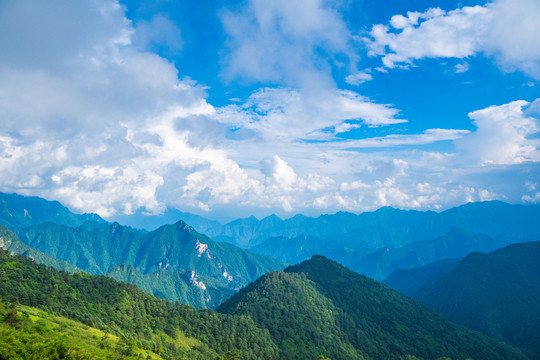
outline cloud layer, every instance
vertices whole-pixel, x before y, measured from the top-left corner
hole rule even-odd
[[[181,74],[172,61],[155,54],[157,44],[173,52],[183,52],[182,30],[161,14],[134,26],[116,0],[47,1],[7,0],[0,5],[0,116],[0,190],[57,199],[78,211],[97,212],[104,216],[133,212],[140,208],[149,213],[159,213],[169,205],[185,210],[214,212],[218,209],[233,209],[238,214],[279,212],[286,214],[301,212],[365,211],[388,205],[406,208],[436,209],[468,201],[511,198],[531,202],[539,201],[533,176],[537,173],[539,117],[539,103],[516,99],[469,113],[474,130],[428,127],[418,131],[407,131],[409,122],[394,105],[379,103],[365,95],[339,87],[332,71],[345,66],[351,74],[346,82],[354,86],[373,80],[370,73],[355,70],[359,55],[351,46],[353,36],[338,8],[322,1],[249,1],[241,8],[219,11],[229,41],[224,46],[224,73],[230,82],[250,81],[257,88],[243,101],[217,108],[207,101],[206,89]],[[370,47],[372,54],[381,56],[387,69],[426,57],[467,57],[482,52],[496,58],[503,68],[518,69],[537,78],[537,39],[527,35],[511,40],[524,27],[534,32],[538,23],[530,21],[538,3],[523,1],[528,13],[511,34],[496,44],[488,36],[516,15],[506,8],[508,1],[498,1],[491,4],[447,12],[437,10],[392,17],[391,28],[376,25],[371,33]],[[516,174],[512,190],[488,180],[492,170]]]

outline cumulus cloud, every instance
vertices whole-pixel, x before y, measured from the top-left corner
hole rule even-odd
[[[474,132],[455,142],[458,150],[462,152],[467,159],[473,158],[475,162],[483,165],[492,164],[516,164],[531,161],[540,161],[540,140],[531,136],[540,132],[540,122],[538,117],[527,116],[522,109],[530,103],[524,101],[515,101],[508,104],[497,106],[492,106],[488,108],[471,112],[469,116],[477,128]]]
[[[216,163],[227,157],[218,151],[189,144],[189,137],[175,126],[175,119],[212,113],[214,108],[205,101],[204,91],[191,81],[179,79],[178,71],[170,62],[132,42],[136,30],[125,16],[123,8],[113,0],[77,1],[54,0],[47,2],[25,0],[4,2],[0,14],[0,42],[4,51],[0,55],[0,112],[2,116],[2,133],[0,137],[1,175],[2,189],[57,199],[76,210],[98,212],[105,216],[120,212],[129,213],[142,206],[151,212],[160,212],[165,204],[156,195],[160,188],[179,188],[187,182],[184,175],[178,181],[176,175],[201,164]],[[142,27],[141,33],[149,39],[149,28],[168,27],[164,19],[155,19]]]
[[[540,3],[535,0],[496,0],[483,6],[465,7],[447,12],[439,9],[430,9],[424,13],[408,12],[407,16],[396,15],[391,18],[389,26],[380,24],[373,26],[368,38],[364,39],[368,46],[370,56],[382,56],[383,65],[388,68],[412,64],[414,60],[426,58],[466,58],[480,53],[494,57],[500,66],[507,71],[519,70],[536,79],[540,79],[540,39],[537,35],[540,31],[538,19],[540,15]]]

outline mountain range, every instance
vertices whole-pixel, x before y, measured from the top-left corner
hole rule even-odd
[[[170,225],[164,225],[153,231],[139,230],[116,223],[108,223],[95,214],[75,215],[59,203],[33,197],[26,197],[10,194],[0,194],[0,220],[17,235],[9,234],[0,247],[7,249],[12,252],[31,256],[37,261],[62,269],[73,271],[80,270],[99,275],[106,274],[120,280],[133,283],[155,295],[174,301],[190,304],[198,308],[215,307],[243,286],[267,272],[284,268],[285,264],[277,260],[239,248],[229,243],[217,242],[197,232],[183,221]]]
[[[528,359],[519,350],[449,322],[426,307],[370,279],[350,271],[334,262],[319,256],[281,272],[268,273],[232,297],[218,308],[219,312],[208,310],[195,311],[192,307],[155,298],[132,285],[121,283],[107,277],[82,273],[70,274],[40,265],[30,259],[0,251],[0,315],[0,334],[0,354],[16,354],[12,358],[34,358],[38,357],[79,359],[98,358],[129,359],[133,358],[194,359],[314,359],[329,356],[333,359],[435,359],[449,356],[455,359]],[[86,336],[84,341],[76,341],[76,336]]]
[[[313,218],[299,215],[283,220],[273,214],[260,220],[254,217],[239,219],[223,224],[194,215],[169,210],[167,217],[173,214],[190,220],[189,224],[215,240],[229,242],[257,253],[270,256],[287,263],[293,264],[308,259],[313,255],[320,254],[342,263],[353,270],[381,280],[398,268],[409,269],[440,260],[464,256],[473,251],[489,251],[513,243],[540,240],[540,205],[513,205],[498,201],[465,204],[442,212],[403,210],[386,207],[373,212],[367,212],[358,215],[344,212]],[[157,222],[159,216],[152,219]]]
[[[538,238],[539,206],[518,206],[495,202],[469,204],[440,213],[395,210],[388,208],[360,215],[341,213],[313,218],[298,216],[284,221],[274,216],[263,219],[240,219],[225,225],[193,215],[173,211],[169,213],[191,218],[200,230],[234,233],[240,241],[221,234],[214,237],[230,242],[216,242],[181,220],[151,230],[110,223],[93,214],[75,215],[59,203],[0,193],[0,232],[0,246],[11,253],[25,255],[28,260],[3,254],[4,267],[0,269],[0,311],[8,327],[0,324],[0,330],[14,340],[18,330],[23,338],[29,339],[37,328],[17,313],[26,312],[48,324],[52,338],[46,339],[42,354],[68,346],[81,350],[74,336],[65,344],[51,321],[65,325],[71,320],[80,321],[73,333],[89,331],[84,326],[98,327],[93,332],[106,331],[120,336],[101,344],[90,341],[85,344],[98,354],[106,344],[114,344],[118,358],[129,358],[137,351],[147,357],[174,357],[234,359],[239,353],[243,358],[314,359],[322,355],[337,359],[434,359],[448,356],[455,359],[539,359],[539,305],[538,242],[507,245]],[[381,279],[393,272],[384,282],[389,286],[424,303],[449,319],[520,348],[516,349],[448,322],[428,308],[381,284],[315,253],[321,253],[348,266],[353,270]],[[116,282],[109,277],[136,285],[150,294],[178,302],[162,302]],[[179,303],[190,304],[198,308],[217,307],[218,312],[197,312]],[[163,310],[142,310],[140,300],[145,302]],[[23,307],[16,310],[5,301],[15,301]],[[241,243],[247,241],[250,251],[230,243]],[[42,263],[67,272],[41,267],[35,263]],[[110,319],[107,311],[121,311]],[[111,308],[105,312],[100,308],[104,302]],[[18,345],[5,343],[15,353]],[[440,232],[448,224],[448,229],[440,235],[426,236]],[[301,263],[282,270],[287,263]],[[101,289],[102,294],[92,293],[91,288]],[[135,333],[131,321],[138,323]]]
[[[151,232],[143,233],[117,223],[107,224],[88,222],[76,228],[49,222],[38,225],[15,229],[15,232],[24,243],[33,248],[93,274],[108,274],[119,280],[131,282],[157,295],[199,307],[214,307],[243,286],[266,272],[283,268],[284,264],[271,258],[255,254],[228,243],[218,243],[199,233],[182,221],[172,225],[165,225]],[[157,277],[167,281],[156,282]]]
[[[443,236],[454,226],[472,234],[484,234],[496,238],[508,238],[525,241],[538,236],[540,228],[540,205],[513,205],[498,201],[470,203],[437,213],[432,211],[401,210],[388,207],[384,207],[372,212],[357,214],[341,212],[331,215],[322,215],[316,218],[297,215],[284,220],[274,215],[259,220],[254,217],[235,220],[221,226],[208,228],[205,234],[216,240],[232,242],[239,246],[251,248],[270,238],[279,237],[294,238],[300,236],[312,236],[320,238],[320,243],[330,248],[344,247],[376,249],[382,247],[397,248],[412,242]],[[197,227],[195,221],[192,226]]]

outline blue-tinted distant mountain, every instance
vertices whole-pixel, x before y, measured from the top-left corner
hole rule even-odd
[[[540,241],[521,244],[514,244],[487,254],[475,253],[468,255],[453,269],[433,284],[429,284],[415,293],[413,297],[436,310],[451,320],[523,349],[531,359],[540,359]]]
[[[464,359],[469,358],[491,360],[527,359],[520,351],[448,321],[423,305],[392,290],[387,287],[321,256],[315,256],[301,264],[289,267],[282,272],[274,272],[265,275],[233,296],[216,309],[220,312],[235,315],[248,315],[262,328],[268,329],[271,337],[278,347],[280,359],[316,359],[320,354],[335,360],[370,359],[437,359],[441,358]]]
[[[210,228],[205,234],[217,240],[222,240],[234,243],[239,246],[250,248],[262,243],[267,239],[280,237],[293,238],[304,235],[321,238],[320,248],[350,248],[359,249],[398,248],[415,241],[437,238],[444,235],[454,226],[472,234],[485,234],[495,238],[508,238],[517,241],[527,241],[536,240],[540,231],[540,205],[513,205],[498,201],[470,203],[438,213],[429,211],[402,210],[386,207],[373,212],[368,212],[357,215],[351,213],[341,212],[331,215],[324,215],[314,218],[298,215],[285,220],[273,215],[259,220],[253,217],[232,221],[219,228]]]
[[[146,233],[115,223],[106,226],[98,223],[87,222],[76,228],[49,222],[43,224],[17,229],[17,234],[24,243],[38,250],[64,261],[92,274],[108,274],[120,280],[129,281],[156,295],[202,307],[214,307],[241,287],[254,280],[266,272],[284,268],[285,264],[271,258],[244,250],[228,243],[218,243],[199,233],[182,221],[172,225],[165,225],[151,232]],[[121,265],[132,265],[133,269],[126,267],[117,267]],[[160,283],[154,281],[159,277],[164,281]],[[192,293],[203,294],[196,297]],[[200,298],[205,300],[202,304]]]
[[[354,269],[359,272],[378,279],[383,279],[395,270],[402,269],[408,269],[429,264],[439,260],[445,259],[460,258],[474,251],[491,251],[507,245],[509,241],[505,239],[496,239],[486,235],[478,234],[469,234],[456,227],[452,227],[449,232],[440,237],[420,241],[416,241],[399,248],[382,248],[368,254],[364,255],[359,258],[354,254],[348,258],[345,264],[355,264]]]
[[[295,264],[311,258],[314,254],[323,254],[325,251],[320,248],[322,243],[321,238],[311,236],[302,235],[294,238],[290,238],[283,236],[270,238],[260,244],[250,248],[253,252],[269,256],[290,264]]]
[[[157,215],[147,215],[140,209],[133,214],[129,215],[115,215],[108,220],[130,226],[139,229],[144,229],[148,231],[154,230],[166,224],[173,224],[181,220],[187,223],[197,231],[197,232],[205,234],[213,232],[222,227],[221,223],[217,221],[208,219],[201,216],[177,210],[178,209],[168,208],[163,214]]]
[[[435,283],[437,281],[460,263],[461,258],[456,259],[448,259],[440,260],[424,266],[410,269],[400,269],[393,272],[385,279],[381,282],[406,296],[411,296],[420,289]]]
[[[318,238],[306,236],[301,236],[291,239],[285,237],[271,238],[259,245],[252,248],[254,252],[267,255],[289,263],[296,263],[305,260],[315,254],[321,254],[342,263],[355,271],[377,279],[383,279],[395,270],[413,268],[424,265],[443,259],[460,258],[474,251],[490,251],[507,245],[510,240],[502,239],[495,239],[487,235],[469,234],[456,227],[451,227],[450,231],[440,237],[419,241],[415,241],[399,248],[390,248],[386,247],[374,250],[363,248],[354,248],[350,246],[337,247]]]
[[[98,222],[105,222],[98,214],[75,214],[65,207],[56,201],[50,201],[37,197],[27,197],[15,194],[10,194],[0,193],[0,224],[12,229],[18,227],[22,227],[40,224],[46,222],[52,222],[58,224],[63,224],[74,227],[80,226],[86,221],[90,220]]]

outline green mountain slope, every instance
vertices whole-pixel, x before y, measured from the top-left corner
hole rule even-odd
[[[74,214],[65,207],[56,201],[50,201],[37,197],[27,197],[15,194],[0,193],[0,224],[12,229],[18,227],[22,227],[39,224],[46,222],[53,222],[59,224],[64,224],[75,227],[79,226],[86,221],[90,220],[98,222],[104,222],[104,220],[96,214]]]
[[[533,359],[540,359],[540,242],[511,245],[487,254],[473,253],[463,259],[460,264],[435,283],[419,290],[413,297],[436,310],[451,320],[482,332],[494,338],[502,340],[521,348]]]
[[[336,263],[321,256],[315,256],[311,259],[295,266],[288,267],[285,271],[268,274],[235,294],[217,309],[221,313],[250,315],[259,326],[267,328],[280,351],[280,359],[305,359],[323,355],[335,360],[342,359],[405,359],[409,355],[424,359],[434,359],[445,356],[455,359],[527,359],[520,351],[449,322],[428,308],[398,293],[375,281],[353,272]]]
[[[35,359],[71,359],[75,360],[104,359],[159,359],[158,355],[146,350],[141,349],[119,337],[66,318],[52,315],[38,309],[26,306],[9,304],[0,301],[0,359],[20,360]]]
[[[148,350],[160,355],[163,359],[211,359],[230,350],[234,350],[244,359],[265,359],[269,356],[276,356],[277,349],[267,331],[259,328],[249,317],[222,315],[209,310],[197,311],[189,306],[155,298],[132,285],[118,282],[110,278],[82,273],[71,274],[41,265],[20,256],[12,256],[3,249],[0,253],[0,301],[17,303],[38,308],[56,316],[63,316],[120,337],[125,344],[134,348]]]
[[[209,307],[213,308],[220,304],[237,291],[223,286],[219,278],[216,279],[211,276],[195,276],[192,271],[180,271],[158,270],[152,273],[144,274],[131,265],[121,265],[114,268],[106,275],[116,280],[137,285],[141,289],[157,297],[192,305],[196,308],[205,308]],[[204,284],[204,288],[201,288],[200,284]]]
[[[12,254],[19,254],[25,257],[27,257],[39,263],[48,265],[60,270],[71,272],[81,271],[77,267],[73,266],[62,260],[57,259],[53,257],[28,246],[24,243],[12,232],[0,224],[0,248],[8,251]]]
[[[107,226],[98,223],[88,222],[77,228],[56,224],[51,222],[24,228],[17,229],[17,234],[25,244],[51,256],[62,260],[92,274],[110,274],[116,279],[133,283],[155,295],[201,307],[214,307],[243,286],[267,272],[284,268],[284,264],[271,258],[244,250],[228,243],[218,243],[199,233],[182,221],[172,225],[165,225],[154,231],[145,233],[115,223]],[[130,271],[119,265],[131,265],[138,272]],[[156,273],[160,277],[160,281],[156,282]]]

